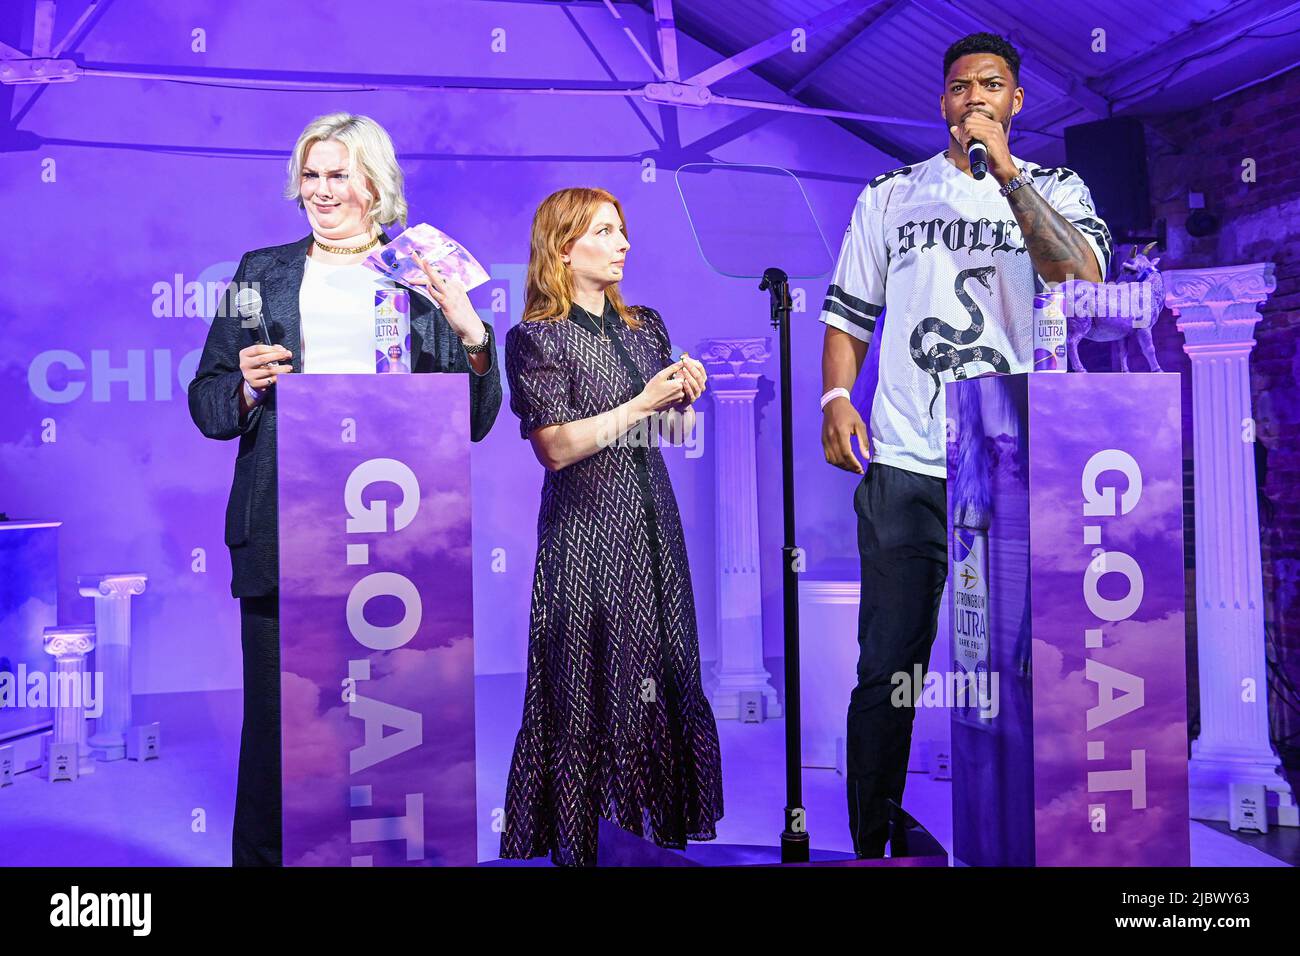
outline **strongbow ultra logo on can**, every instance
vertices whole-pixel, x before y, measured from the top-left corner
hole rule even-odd
[[[408,292],[400,289],[378,289],[375,294],[375,344],[376,370],[380,373],[407,373],[411,372],[410,351],[410,304]]]
[[[1033,366],[1035,371],[1068,371],[1066,346],[1066,320],[1064,312],[1064,290],[1057,288],[1036,294],[1034,298],[1033,327]]]

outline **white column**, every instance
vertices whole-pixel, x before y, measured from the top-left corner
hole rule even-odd
[[[708,694],[717,719],[738,719],[742,694],[758,692],[764,696],[767,717],[779,717],[782,711],[763,659],[762,606],[756,472],[756,429],[754,406],[758,380],[770,352],[767,338],[707,339],[700,343],[699,359],[708,366],[708,388],[713,400],[711,441],[715,451],[717,598],[717,659]]]
[[[89,743],[100,761],[110,761],[124,758],[126,753],[126,733],[131,723],[130,622],[130,600],[133,595],[144,593],[147,578],[142,572],[78,576],[79,595],[95,599],[95,628],[97,635],[96,670],[103,674],[103,710]]]
[[[1189,774],[1192,818],[1227,820],[1230,783],[1261,783],[1276,794],[1275,823],[1297,826],[1297,806],[1270,741],[1260,545],[1249,362],[1260,305],[1276,287],[1272,262],[1165,272],[1166,303],[1178,320],[1192,368],[1194,453],[1197,635],[1201,732],[1193,743]]]
[[[49,702],[53,711],[53,727],[50,739],[51,744],[77,744],[78,776],[94,772],[93,756],[87,742],[85,715],[85,685],[93,677],[85,669],[85,657],[95,646],[95,628],[84,626],[46,626],[43,631],[43,649],[56,660],[49,684]]]

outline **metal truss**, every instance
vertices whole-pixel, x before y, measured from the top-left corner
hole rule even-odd
[[[671,0],[650,0],[658,56],[653,58],[612,0],[546,4],[562,9],[606,73],[604,80],[502,80],[467,77],[174,67],[151,64],[100,64],[79,62],[68,54],[111,4],[113,0],[91,0],[68,34],[54,43],[53,32],[57,0],[35,0],[35,24],[30,54],[0,42],[0,83],[8,87],[37,86],[37,91],[9,121],[8,148],[60,142],[19,133],[16,127],[42,92],[53,84],[93,80],[160,80],[177,83],[257,90],[317,92],[387,92],[482,94],[537,96],[615,97],[628,101],[657,145],[676,159],[708,159],[703,141],[683,148],[677,136],[676,110],[721,106],[744,109],[759,115],[797,115],[879,126],[939,127],[936,121],[808,105],[794,98],[778,101],[729,96],[715,92],[712,86],[790,48],[790,30],[784,30],[689,77],[682,77],[677,50],[678,29]],[[649,82],[619,80],[596,45],[569,8],[604,6],[654,76]],[[846,0],[798,25],[808,35],[829,31],[866,13],[882,0]],[[731,124],[732,136],[709,136],[711,149],[746,131],[744,125]],[[650,124],[643,108],[658,110],[663,133]],[[478,154],[437,154],[439,158],[475,158]],[[119,144],[124,148],[147,148],[140,144]],[[158,146],[160,152],[186,148]],[[573,156],[568,158],[579,162],[589,157]],[[531,0],[503,0],[520,4]],[[851,181],[849,177],[821,177]]]

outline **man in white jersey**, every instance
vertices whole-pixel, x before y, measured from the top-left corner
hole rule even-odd
[[[956,41],[945,53],[941,111],[949,130],[948,148],[924,162],[882,174],[871,181],[858,199],[823,308],[823,447],[828,463],[864,476],[855,493],[861,572],[858,681],[848,711],[847,765],[850,826],[858,857],[882,857],[889,834],[889,800],[901,804],[914,715],[912,706],[893,706],[894,675],[928,667],[947,570],[944,382],[985,374],[1021,372],[1032,369],[1032,303],[1037,285],[1072,278],[1101,281],[1109,266],[1111,239],[1080,176],[1065,168],[1044,168],[1013,156],[1007,144],[1011,118],[1023,105],[1018,52],[1004,38],[981,32]],[[878,383],[872,399],[869,430],[848,397],[874,337],[879,351]],[[975,180],[966,151],[972,139],[988,148],[988,176]],[[865,469],[852,448],[853,436],[870,467]]]

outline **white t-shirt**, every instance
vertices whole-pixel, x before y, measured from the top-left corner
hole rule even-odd
[[[308,256],[300,293],[302,367],[303,373],[376,373],[375,338],[375,295],[378,290],[399,288],[396,284],[359,263],[340,265],[323,263]]]
[[[871,406],[869,427],[875,461],[935,477],[946,477],[943,382],[994,372],[1016,372],[1032,370],[1033,295],[1042,285],[1035,273],[1008,199],[999,194],[1000,185],[991,174],[979,182],[959,170],[941,153],[920,164],[891,171],[874,178],[861,193],[846,233],[820,320],[869,343],[880,325],[878,382]],[[1078,228],[1095,254],[1103,276],[1109,267],[1111,240],[1108,229],[1094,210],[1089,191],[1079,175],[1064,167],[1046,168],[1013,157],[1016,166],[1031,175],[1032,186],[1054,209]]]

